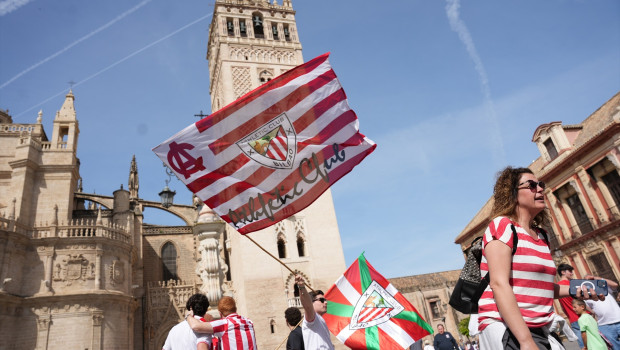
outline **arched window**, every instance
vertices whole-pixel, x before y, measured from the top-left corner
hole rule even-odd
[[[298,285],[295,282],[294,285],[294,297],[299,297],[300,295],[300,293]]]
[[[272,334],[276,333],[275,332],[275,327],[276,323],[275,320],[271,319],[270,324],[270,329]]]
[[[275,40],[279,40],[279,36],[277,23],[272,23],[272,29],[273,39]]]
[[[261,14],[257,12],[252,14],[252,18],[253,22],[254,36],[256,38],[264,38],[263,22],[263,18]]]
[[[162,248],[161,256],[163,265],[163,280],[167,281],[171,279],[176,280],[178,279],[177,272],[177,268],[176,264],[177,254],[176,249],[172,243],[168,242]]]
[[[302,235],[298,235],[297,240],[297,245],[298,255],[299,257],[303,257],[306,255],[305,248],[305,241],[303,236]]]
[[[228,36],[234,36],[234,26],[233,21],[231,18],[227,18],[226,20],[227,30]]]
[[[247,31],[245,19],[240,19],[239,22],[240,29],[240,33],[242,37],[247,37]]]
[[[259,78],[261,83],[264,83],[271,80],[273,76],[269,71],[265,70],[259,74]]]
[[[277,244],[278,250],[278,254],[279,258],[286,258],[286,250],[285,241],[283,237],[278,237]]]

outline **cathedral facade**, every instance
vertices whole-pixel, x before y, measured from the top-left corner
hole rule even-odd
[[[183,319],[186,298],[197,292],[206,293],[212,306],[209,312],[218,317],[215,307],[223,294],[236,298],[239,313],[254,321],[258,347],[275,349],[289,333],[283,311],[290,306],[301,308],[292,271],[302,274],[313,288],[326,291],[346,268],[331,194],[329,190],[308,208],[270,227],[250,234],[252,240],[239,234],[201,203],[164,205],[140,197],[138,163],[135,158],[131,161],[127,186],[107,195],[83,192],[77,153],[79,126],[73,93],[69,92],[54,118],[51,138],[42,127],[40,114],[35,123],[15,123],[8,112],[0,111],[0,337],[0,349],[161,349],[170,328]],[[291,1],[216,0],[209,33],[208,50],[212,107],[215,111],[263,83],[303,62]],[[186,223],[181,226],[159,226],[144,222],[144,207],[158,208],[174,214]],[[287,267],[281,265],[262,249],[279,258]],[[94,160],[83,159],[83,166],[90,166]]]

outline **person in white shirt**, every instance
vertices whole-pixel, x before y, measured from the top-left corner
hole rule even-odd
[[[197,349],[197,345],[200,343],[205,343],[209,348],[211,345],[212,339],[211,335],[206,334],[196,333],[191,329],[187,321],[188,314],[183,321],[176,325],[169,331],[168,336],[163,347],[163,350],[178,350]],[[205,294],[198,293],[193,295],[187,300],[186,305],[187,311],[192,311],[194,315],[193,317],[206,323],[205,315],[209,307],[208,299]],[[212,317],[207,314],[207,318],[212,319]]]
[[[585,300],[586,305],[595,313],[599,330],[613,345],[613,349],[620,349],[620,307],[613,297],[612,290],[618,288],[618,283],[607,279],[605,279],[607,283],[608,293],[609,297],[602,301]],[[586,275],[585,279],[604,279],[600,277],[596,277],[592,275]]]
[[[429,341],[425,341],[425,343],[424,350],[435,350],[433,346],[434,345],[430,345]]]
[[[320,350],[334,350],[334,346],[331,341],[329,330],[322,316],[327,312],[327,302],[322,291],[317,290],[307,293],[302,275],[296,275],[296,282],[299,288],[300,294],[300,300],[304,308],[304,319],[302,323],[302,332],[305,349]]]

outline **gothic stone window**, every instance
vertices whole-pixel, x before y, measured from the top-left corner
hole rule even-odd
[[[178,279],[176,262],[177,258],[177,254],[175,246],[169,242],[163,246],[162,250],[161,255],[163,266],[163,280],[166,281],[171,279],[176,280]]]
[[[240,19],[239,21],[240,31],[241,37],[247,37],[247,28],[246,24],[245,19]]]
[[[231,18],[227,18],[226,20],[227,30],[228,36],[234,36],[234,28],[233,19]]]
[[[257,38],[264,38],[263,21],[263,17],[260,13],[256,12],[252,14],[252,16],[254,32],[254,37]]]
[[[287,41],[291,41],[289,26],[288,25],[284,25],[283,29],[284,33],[285,40]]]
[[[555,159],[558,155],[557,149],[556,148],[551,138],[549,138],[543,143],[551,160]]]
[[[304,257],[305,255],[305,240],[303,236],[303,235],[299,234],[297,238],[297,244],[298,256],[300,257]]]
[[[277,241],[278,254],[279,258],[286,258],[286,245],[285,240],[284,238],[280,236]]]
[[[275,40],[279,40],[278,31],[278,27],[277,23],[272,23],[272,29],[273,39]]]
[[[269,71],[265,70],[262,70],[259,75],[259,79],[261,84],[271,80],[272,79],[272,75]]]

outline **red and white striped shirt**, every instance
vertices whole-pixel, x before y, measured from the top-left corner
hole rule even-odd
[[[508,218],[500,216],[491,221],[485,232],[483,240],[483,247],[492,240],[499,240],[505,243],[512,249],[513,245],[513,235],[511,225],[515,226],[518,237],[517,250],[512,258],[510,284],[515,295],[522,316],[528,327],[537,328],[547,325],[552,321],[554,311],[553,307],[554,293],[554,279],[556,268],[548,244],[539,230],[537,240],[533,239],[522,227]],[[494,299],[493,291],[488,285],[479,301],[479,330],[481,331],[490,324],[496,322],[503,322]],[[483,278],[488,272],[487,260],[483,248],[483,254],[481,262],[481,274]]]
[[[220,344],[223,350],[255,350],[257,349],[253,324],[250,320],[235,313],[233,313],[222,319],[210,322],[214,331],[214,336],[219,337],[221,340]]]

